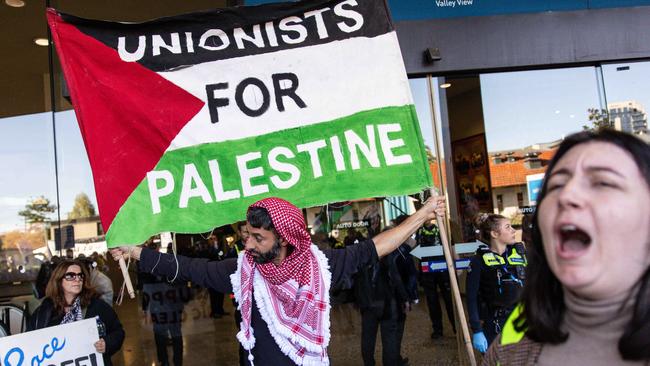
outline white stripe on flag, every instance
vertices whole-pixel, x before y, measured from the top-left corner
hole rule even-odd
[[[395,31],[373,38],[357,38],[320,45],[200,64],[171,72],[159,74],[206,102],[206,106],[185,126],[171,144],[168,151],[199,144],[238,139],[330,120],[381,107],[412,104],[412,99]],[[249,117],[238,108],[235,96],[236,87],[244,78],[253,77],[261,79],[269,90],[270,102],[268,110],[259,117]],[[296,93],[305,104],[306,108],[301,108],[289,97],[283,97],[285,112],[279,112],[276,104],[271,77],[272,73],[294,73],[300,81]],[[212,124],[207,102],[206,84],[227,83],[229,88],[215,91],[214,98],[228,98],[228,105],[217,109],[219,122]],[[244,93],[244,102],[250,109],[257,109],[262,103],[262,95],[255,86],[248,86]]]

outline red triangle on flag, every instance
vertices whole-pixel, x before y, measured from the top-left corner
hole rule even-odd
[[[72,100],[92,169],[99,209],[104,230],[108,230],[118,211],[145,177],[147,172],[153,169],[177,134],[204,105],[203,101],[136,62],[125,62],[121,60],[116,50],[83,33],[73,25],[67,23],[52,9],[48,9],[47,18],[71,95]]]

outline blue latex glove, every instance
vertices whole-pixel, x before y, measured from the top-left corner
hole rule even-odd
[[[474,333],[472,337],[472,341],[474,348],[478,351],[483,354],[487,351],[488,347],[488,343],[486,338],[483,332],[481,330],[480,332]]]

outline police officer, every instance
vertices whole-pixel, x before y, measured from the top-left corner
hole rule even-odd
[[[438,289],[445,305],[446,312],[454,333],[456,332],[451,293],[449,274],[447,270],[433,272],[427,267],[420,266],[420,274],[419,279],[427,300],[427,305],[433,330],[431,336],[432,340],[443,336],[442,311],[438,294]],[[441,242],[439,229],[435,224],[433,219],[422,226],[416,236],[416,240],[419,245],[423,247],[436,246],[441,246]],[[426,257],[422,258],[422,262],[439,261],[445,261],[444,256],[440,256]]]
[[[508,219],[502,215],[492,214],[480,214],[476,223],[479,239],[485,244],[480,246],[471,260],[466,286],[469,318],[473,334],[472,340],[475,349],[484,354],[489,345],[500,332],[508,316],[513,309],[521,292],[525,275],[526,262],[524,246],[516,243],[515,230]]]

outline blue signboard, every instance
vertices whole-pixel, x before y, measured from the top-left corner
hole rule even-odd
[[[394,20],[415,20],[494,15],[520,13],[529,13],[551,11],[561,11],[638,6],[650,5],[650,0],[387,0]],[[276,0],[245,0],[245,5],[257,5],[266,3],[279,2]]]
[[[534,206],[536,205],[537,199],[542,186],[545,174],[543,173],[531,175],[526,176],[527,182],[527,188],[529,201],[529,205]]]
[[[443,259],[438,261],[423,261],[419,264],[421,264],[422,272],[426,273],[439,272],[443,272],[447,271],[447,264]],[[471,261],[468,257],[465,259],[459,259],[455,260],[455,264],[456,270],[464,270],[468,269]]]

